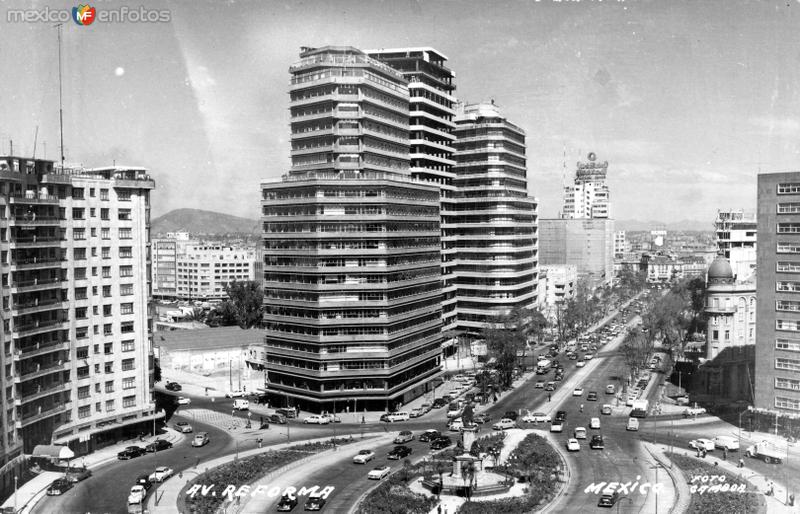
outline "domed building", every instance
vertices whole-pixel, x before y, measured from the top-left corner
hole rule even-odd
[[[728,259],[719,254],[709,267],[707,274],[706,301],[705,312],[707,317],[706,352],[706,361],[701,367],[705,393],[731,398],[751,398],[752,392],[755,341],[756,335],[756,282],[754,273],[746,277],[736,277]]]

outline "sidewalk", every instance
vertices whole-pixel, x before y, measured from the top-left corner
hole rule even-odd
[[[184,439],[185,435],[165,426],[163,434],[145,437],[143,441],[136,439],[126,441],[105,447],[90,454],[73,459],[71,467],[85,467],[94,470],[109,462],[116,460],[118,453],[128,446],[134,445],[143,447],[157,439],[164,439],[173,443],[173,445],[180,443]],[[62,472],[44,472],[19,487],[16,493],[16,503],[17,511],[26,514],[30,512],[34,507],[46,494],[47,489],[53,481],[64,476]],[[15,497],[13,494],[7,501],[3,503],[2,508],[13,508],[15,504]]]

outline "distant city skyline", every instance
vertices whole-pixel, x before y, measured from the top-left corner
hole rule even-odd
[[[348,45],[364,49],[430,45],[446,55],[456,75],[456,97],[468,103],[494,99],[506,115],[527,131],[529,191],[538,198],[542,218],[556,217],[563,203],[563,185],[572,179],[577,161],[594,151],[600,161],[609,160],[608,177],[613,218],[671,222],[685,219],[713,221],[718,209],[756,209],[756,173],[800,169],[800,65],[800,3],[794,2],[508,2],[492,3],[490,10],[483,2],[343,2],[194,2],[189,5],[158,1],[148,8],[171,10],[170,23],[96,23],[82,28],[71,21],[63,26],[66,161],[88,165],[133,164],[149,167],[159,187],[153,193],[153,216],[183,207],[207,209],[252,218],[259,217],[259,183],[289,172],[288,67],[296,60],[300,46]],[[46,23],[9,23],[2,12],[0,38],[8,70],[0,84],[0,148],[5,154],[12,138],[16,155],[31,156],[38,125],[37,157],[58,160],[58,67],[55,29]],[[72,3],[52,2],[47,7],[72,9]],[[6,9],[30,7],[22,2],[6,2]],[[124,4],[107,2],[97,9]]]

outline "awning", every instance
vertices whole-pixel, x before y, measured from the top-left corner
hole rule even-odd
[[[32,457],[44,457],[56,459],[71,459],[75,457],[75,453],[66,446],[58,445],[37,445],[33,450]]]

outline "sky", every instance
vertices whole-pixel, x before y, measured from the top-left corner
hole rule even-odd
[[[147,166],[158,184],[152,200],[154,217],[176,208],[199,208],[252,218],[260,216],[260,181],[277,179],[289,170],[288,67],[298,59],[300,46],[347,45],[365,49],[430,45],[448,57],[448,65],[456,74],[456,97],[467,102],[495,100],[507,118],[527,131],[529,192],[538,198],[540,217],[556,217],[563,200],[562,185],[573,177],[576,162],[591,152],[608,162],[613,218],[669,223],[686,219],[712,222],[718,209],[755,209],[757,173],[800,169],[800,1],[589,0],[571,1],[340,0],[238,1],[156,1],[148,2],[91,2],[97,10],[165,10],[170,21],[154,23],[97,21],[84,27],[70,20],[63,24],[62,62],[65,154],[67,162],[97,167],[114,163]],[[9,9],[72,9],[77,3],[0,1],[0,154],[8,154],[12,139],[16,155],[35,156],[58,160],[58,44],[54,23],[10,21]]]

